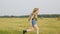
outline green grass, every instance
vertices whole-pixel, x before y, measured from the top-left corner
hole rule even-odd
[[[22,34],[22,30],[27,29],[32,27],[29,25],[29,23],[28,18],[0,18],[0,34]],[[60,34],[60,20],[58,20],[55,18],[41,18],[43,19],[39,18],[38,17],[37,23],[39,27],[40,31],[39,29],[40,33],[41,34]],[[29,32],[25,34],[36,34],[36,31],[32,31],[34,32]]]

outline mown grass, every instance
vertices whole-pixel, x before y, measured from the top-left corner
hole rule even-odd
[[[28,18],[0,18],[0,34],[22,34],[22,30],[27,29],[32,27],[29,25],[29,23]],[[60,34],[60,20],[58,20],[55,18],[41,18],[43,19],[39,18],[38,17],[37,23],[39,27],[40,31],[39,29],[40,33],[41,34]],[[36,34],[36,31],[32,31],[34,32],[29,32],[25,34]]]

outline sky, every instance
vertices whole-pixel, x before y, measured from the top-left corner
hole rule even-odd
[[[8,15],[9,16],[14,15],[12,16],[17,16],[26,15],[30,15],[32,12],[34,8],[39,8],[39,14],[60,14],[60,0],[0,0],[0,16]]]

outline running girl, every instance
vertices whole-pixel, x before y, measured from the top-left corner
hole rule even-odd
[[[29,16],[30,25],[33,27],[31,29],[23,30],[23,34],[25,34],[25,33],[30,31],[34,31],[35,28],[36,30],[36,34],[39,34],[39,28],[36,22],[37,20],[37,15],[39,11],[39,9],[38,8],[34,8],[34,9],[30,17]]]

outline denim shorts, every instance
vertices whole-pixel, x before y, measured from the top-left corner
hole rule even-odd
[[[34,18],[32,21],[32,25],[33,27],[36,23],[36,20]]]

